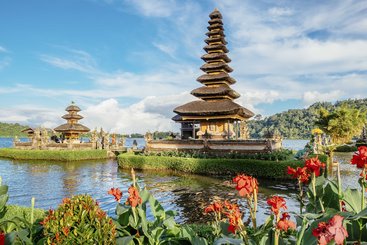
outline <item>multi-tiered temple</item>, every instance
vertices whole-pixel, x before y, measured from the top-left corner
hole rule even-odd
[[[199,68],[206,73],[196,79],[203,85],[190,93],[199,99],[174,108],[174,111],[177,115],[172,118],[175,122],[181,123],[181,139],[159,140],[155,140],[150,133],[146,133],[146,151],[179,151],[213,153],[216,155],[238,152],[236,153],[251,153],[268,152],[281,148],[281,140],[278,136],[264,139],[249,139],[246,124],[246,120],[255,115],[250,111],[233,101],[241,96],[235,91],[231,87],[236,81],[229,75],[232,71],[228,64],[231,61],[227,55],[228,51],[226,44],[221,13],[216,8],[210,15],[208,31],[206,34],[209,37],[204,41],[208,44],[204,47],[206,54],[201,57],[206,63]]]
[[[204,41],[208,44],[204,48],[206,54],[201,57],[206,63],[199,68],[206,73],[197,78],[197,79],[203,86],[193,90],[191,94],[200,99],[195,101],[190,102],[174,109],[174,112],[179,114],[172,118],[175,121],[181,123],[181,134],[183,139],[192,138],[205,138],[222,140],[223,139],[237,138],[240,135],[239,130],[239,122],[246,120],[254,115],[252,112],[234,102],[240,95],[230,87],[237,81],[228,74],[234,70],[227,64],[232,61],[227,55],[228,51],[226,44],[221,13],[216,9],[208,16],[210,17],[207,35],[209,37]],[[233,127],[236,123],[237,127]]]
[[[87,127],[79,123],[79,120],[83,119],[83,116],[79,115],[78,112],[82,110],[72,102],[65,110],[69,113],[62,116],[63,119],[67,120],[67,123],[60,125],[53,130],[62,134],[62,138],[69,140],[79,140],[79,138],[80,134],[85,133],[90,131],[91,130]]]

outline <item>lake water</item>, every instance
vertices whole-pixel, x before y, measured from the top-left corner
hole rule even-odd
[[[15,204],[29,206],[31,197],[36,197],[36,207],[45,209],[56,208],[64,197],[85,193],[89,194],[98,201],[104,210],[113,215],[116,204],[112,196],[108,195],[107,191],[112,187],[119,187],[123,192],[123,201],[127,198],[127,189],[131,183],[129,172],[118,168],[116,161],[112,160],[98,161],[74,162],[24,161],[16,161],[5,159],[0,159],[0,174],[5,184],[9,185],[9,204]],[[207,217],[202,215],[204,208],[215,198],[237,201],[237,194],[233,187],[229,187],[227,183],[232,179],[228,177],[209,177],[158,171],[136,172],[140,185],[146,187],[163,205],[167,209],[175,210],[178,214],[176,218],[178,222],[205,222]],[[269,209],[265,199],[275,194],[280,195],[286,199],[289,210],[297,212],[299,208],[296,198],[297,188],[294,181],[276,181],[260,179],[258,222],[263,222],[269,213]],[[358,171],[348,164],[341,164],[342,174],[345,179],[344,186],[357,186]],[[303,142],[294,141],[296,146],[291,148],[292,142],[287,140],[283,146],[298,150]],[[0,147],[9,147],[12,143],[11,139],[0,139]],[[351,154],[346,154],[336,156],[345,163],[349,161]],[[126,145],[131,146],[133,139],[127,139]],[[138,145],[144,144],[144,140],[139,138]],[[240,205],[246,204],[240,201]]]

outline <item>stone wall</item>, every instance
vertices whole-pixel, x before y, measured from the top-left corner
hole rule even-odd
[[[269,139],[260,139],[258,140],[151,140],[147,141],[146,146],[146,151],[154,152],[163,151],[188,151],[209,152],[213,152],[224,153],[228,152],[239,153],[260,153],[271,152],[281,148],[282,144],[281,140]]]

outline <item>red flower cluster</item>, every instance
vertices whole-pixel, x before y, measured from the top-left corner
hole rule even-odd
[[[252,195],[254,191],[254,190],[258,190],[258,184],[257,179],[251,176],[249,176],[241,174],[242,175],[237,175],[233,180],[237,185],[236,184],[236,188],[239,192],[240,197],[241,196],[245,196],[247,197]]]
[[[114,199],[119,202],[122,196],[122,193],[120,189],[118,188],[111,188],[108,192],[108,194],[112,195],[116,198]]]
[[[233,233],[235,234],[239,226],[242,222],[242,215],[239,208],[237,204],[233,204],[225,200],[224,205],[227,211],[223,212],[227,217],[229,221],[229,224],[228,231]]]
[[[351,160],[351,164],[355,164],[357,167],[358,168],[367,168],[367,147],[365,146],[361,146],[359,147],[358,148],[358,152],[354,154],[352,159]]]
[[[289,165],[287,168],[287,174],[292,175],[292,178],[297,179],[303,183],[307,183],[309,180],[310,174],[307,170],[309,169],[306,167],[297,167],[297,169],[291,168]]]
[[[209,205],[209,206],[205,208],[204,212],[207,213],[215,212],[216,213],[221,213],[223,209],[223,207],[222,203],[219,202],[215,202]]]
[[[1,232],[0,233],[0,245],[4,245],[5,243],[5,234]]]
[[[317,156],[316,157],[308,159],[305,162],[305,166],[308,170],[309,172],[314,173],[315,173],[315,176],[320,176],[320,170],[321,168],[325,168],[325,164],[320,161]]]
[[[288,213],[287,212],[283,212],[285,213],[282,213],[282,217],[280,219],[277,224],[277,229],[287,232],[290,228],[290,230],[295,230],[296,228],[296,224],[292,221],[289,220],[290,217]]]
[[[217,214],[221,213],[227,217],[229,221],[229,224],[228,231],[233,233],[235,234],[242,222],[242,215],[239,208],[237,204],[233,204],[226,200],[223,203],[219,202],[215,202],[206,207],[204,211],[205,213],[209,213],[213,212]]]
[[[126,202],[126,204],[131,205],[129,206],[135,207],[143,202],[142,201],[142,200],[136,187],[132,186],[130,186],[128,190],[129,196]]]
[[[271,206],[271,209],[274,214],[277,215],[279,214],[280,209],[287,210],[286,202],[285,202],[284,198],[278,196],[274,196],[268,199],[267,200],[267,204]]]
[[[324,222],[319,223],[317,228],[313,229],[312,234],[318,239],[318,243],[321,245],[326,245],[331,241],[334,239],[336,245],[342,245],[347,236],[348,238],[348,234],[347,230],[343,227],[343,219],[345,218],[339,215],[336,215],[330,219],[328,223]]]

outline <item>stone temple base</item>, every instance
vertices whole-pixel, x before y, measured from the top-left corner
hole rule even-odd
[[[195,151],[196,152],[225,153],[266,153],[274,151],[280,149],[282,145],[282,140],[264,139],[255,139],[253,140],[150,140],[146,142],[146,151],[151,152],[170,151],[191,152]]]

